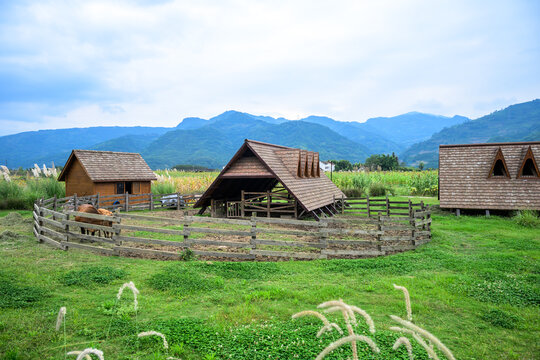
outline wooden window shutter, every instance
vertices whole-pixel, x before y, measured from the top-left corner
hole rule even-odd
[[[540,172],[537,164],[533,154],[531,146],[529,146],[518,172],[518,178],[525,177],[540,177]]]

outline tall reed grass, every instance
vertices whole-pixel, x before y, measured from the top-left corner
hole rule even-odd
[[[65,188],[64,183],[56,181],[56,178],[50,177],[46,177],[42,178],[31,178],[26,180],[6,181],[0,180],[0,209],[31,209],[35,200],[42,198],[46,198],[45,199],[54,197],[55,195],[60,198],[65,196]]]

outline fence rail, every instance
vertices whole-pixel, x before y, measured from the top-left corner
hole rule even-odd
[[[354,216],[340,215],[315,221],[258,217],[239,219],[215,218],[199,216],[189,216],[186,211],[181,218],[135,214],[117,211],[112,216],[90,215],[67,209],[59,204],[59,199],[36,202],[34,206],[34,233],[37,240],[63,250],[75,248],[107,255],[148,257],[170,259],[181,259],[189,251],[203,258],[238,261],[257,260],[356,258],[378,256],[411,250],[431,239],[431,212],[428,206],[408,207],[411,211],[405,216],[392,216],[385,212],[378,212],[370,217]],[[87,222],[74,221],[85,216]],[[74,198],[65,198],[63,203],[69,203]],[[90,235],[87,231],[95,233]]]

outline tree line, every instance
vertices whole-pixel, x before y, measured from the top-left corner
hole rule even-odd
[[[412,167],[408,167],[402,160],[400,163],[398,156],[394,153],[390,154],[374,154],[368,157],[363,164],[361,163],[352,163],[348,160],[329,160],[334,166],[334,171],[349,171],[363,169],[375,170],[390,171],[396,170],[407,171],[416,170]],[[417,168],[420,170],[424,170],[424,163],[420,162]]]

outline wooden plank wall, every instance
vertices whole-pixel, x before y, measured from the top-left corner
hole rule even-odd
[[[529,146],[531,146],[536,162],[540,161],[540,143],[531,143],[531,145],[523,144],[492,144],[461,146],[441,146],[439,150],[440,161],[439,168],[439,185],[440,207],[454,209],[481,209],[506,210],[529,209],[540,210],[540,178],[536,177],[522,178],[517,177],[520,166]],[[488,177],[499,146],[502,151],[509,173],[510,177]]]

